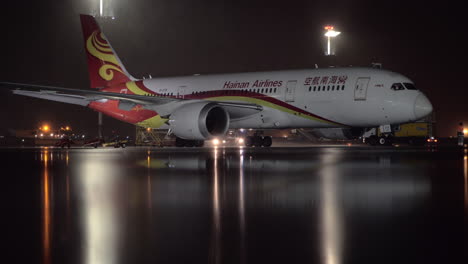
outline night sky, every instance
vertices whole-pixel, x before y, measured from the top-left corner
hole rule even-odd
[[[99,20],[108,38],[129,72],[138,77],[151,75],[155,77],[200,74],[311,68],[316,64],[325,68],[331,63],[338,66],[370,66],[371,62],[381,62],[384,68],[401,73],[414,81],[433,103],[437,122],[436,129],[437,136],[455,135],[458,122],[462,121],[468,126],[468,94],[466,84],[466,15],[462,6],[452,5],[430,4],[426,1],[331,1],[237,1],[113,0],[106,12],[116,16],[116,20]],[[99,12],[99,0],[25,1],[2,4],[1,27],[2,43],[0,80],[85,89],[89,87],[86,61],[79,18],[80,13]],[[8,128],[31,129],[46,121],[54,125],[71,125],[77,132],[84,131],[97,134],[97,113],[91,110],[78,106],[0,93],[0,132]],[[324,56],[325,44],[322,27],[331,23],[342,33],[336,41],[337,55],[332,61]],[[134,135],[134,126],[109,118],[104,118],[105,133],[115,130],[122,134]]]

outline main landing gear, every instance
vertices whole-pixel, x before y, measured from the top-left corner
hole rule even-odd
[[[177,137],[175,143],[176,147],[201,147],[204,145],[204,141],[202,140],[188,140]]]
[[[254,146],[257,147],[270,147],[272,144],[272,137],[268,136],[264,136],[257,135],[253,136],[247,136],[245,139],[245,146],[250,147]]]

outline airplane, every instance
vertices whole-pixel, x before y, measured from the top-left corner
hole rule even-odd
[[[323,135],[333,138],[347,138],[362,135],[365,128],[394,125],[416,121],[430,114],[433,108],[431,103],[422,91],[417,89],[412,81],[401,74],[382,69],[359,67],[343,67],[204,75],[142,79],[137,79],[129,73],[103,33],[94,17],[89,15],[80,15],[88,66],[90,83],[93,90],[74,89],[49,86],[1,82],[0,85],[10,88],[14,94],[84,106],[122,121],[142,127],[154,129],[165,129],[176,136],[176,146],[202,146],[205,140],[224,135],[228,129],[236,129],[240,128],[257,130],[295,128],[314,128]],[[262,137],[258,133],[245,139],[246,146],[260,146],[269,147],[272,143],[272,137]],[[391,142],[391,131],[380,138],[385,143]]]

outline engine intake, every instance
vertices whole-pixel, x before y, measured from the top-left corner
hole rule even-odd
[[[214,103],[199,102],[187,104],[182,106],[171,114],[169,122],[170,127],[175,135],[178,137],[189,140],[202,140],[209,139],[216,136],[224,135],[227,131],[229,127],[230,118],[228,112],[222,107]]]

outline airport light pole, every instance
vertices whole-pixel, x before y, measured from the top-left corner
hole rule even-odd
[[[327,54],[325,55],[329,56],[332,55],[331,52],[331,38],[333,38],[339,35],[342,32],[335,31],[333,26],[332,26],[329,25],[324,27],[325,31],[326,29],[326,33],[324,34],[327,38]]]
[[[103,15],[103,0],[100,0],[100,17],[104,16]]]

